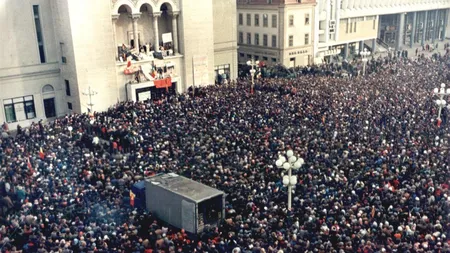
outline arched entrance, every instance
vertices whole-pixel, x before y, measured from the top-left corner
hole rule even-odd
[[[45,113],[46,118],[52,118],[56,117],[55,95],[55,91],[53,86],[49,84],[46,84],[42,89],[42,94],[44,107]]]

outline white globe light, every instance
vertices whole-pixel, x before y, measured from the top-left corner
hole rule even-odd
[[[293,162],[294,164],[297,160],[296,156],[291,156],[289,159],[289,163],[293,164]]]
[[[69,130],[71,132],[73,129],[72,125],[71,127],[70,125],[68,128],[68,132]]]
[[[288,150],[286,154],[288,158],[289,158],[294,155],[294,154],[292,150]]]
[[[445,86],[445,83],[441,83],[441,88],[445,88],[446,84]]]
[[[286,161],[283,165],[283,167],[285,170],[289,170],[291,167],[291,165],[287,162]]]
[[[436,88],[432,91],[436,94],[439,93],[439,88]]]
[[[445,106],[447,102],[445,100],[441,100],[441,104]]]
[[[247,65],[251,65],[251,61],[247,61]]]
[[[279,160],[283,162],[281,163],[285,163],[286,161],[286,160],[285,156],[279,156]]]
[[[258,65],[259,63],[259,61],[256,61],[255,64]]]
[[[282,167],[283,163],[279,158],[276,162],[276,166],[279,168]]]
[[[298,160],[301,164],[301,167],[304,163],[304,159],[303,158],[299,158]]]
[[[436,104],[439,105],[441,104],[441,100],[436,100]]]
[[[297,177],[295,176],[291,176],[290,181],[290,185],[292,185],[292,186],[297,184]]]
[[[289,184],[289,176],[285,175],[284,177],[283,175],[283,185],[285,185],[285,186]]]
[[[447,94],[450,94],[450,88],[447,88]]]
[[[300,161],[301,158],[295,162],[294,165],[294,169],[299,169],[302,165],[302,163]]]

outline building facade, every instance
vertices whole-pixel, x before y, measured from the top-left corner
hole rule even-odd
[[[5,60],[0,63],[0,121],[9,123],[11,128],[18,124],[25,126],[43,119],[50,119],[72,112],[103,111],[118,101],[133,100],[142,100],[165,92],[184,91],[190,87],[214,84],[219,74],[223,78],[235,79],[237,75],[236,1],[232,0],[219,1],[209,0],[196,0],[195,6],[188,1],[172,0],[100,0],[96,1],[82,0],[30,0],[25,5],[22,1],[6,0],[0,2],[0,28],[3,40],[7,46],[0,49],[0,55]],[[165,89],[158,89],[153,74],[170,81]]]
[[[318,0],[315,11],[317,32],[314,41],[315,63],[323,63],[338,59],[346,58],[350,55],[355,55],[365,48],[375,53],[380,47],[399,50],[405,47],[413,47],[415,43],[423,44],[433,43],[437,40],[443,40],[448,34],[448,29],[450,1],[444,0],[399,0],[395,1],[387,0]]]
[[[313,58],[314,32],[314,11],[315,1],[311,0],[254,0],[250,1],[244,0],[237,0],[237,19],[239,63],[242,64],[251,59],[263,61],[269,64],[280,63],[288,67],[303,66],[312,63]]]

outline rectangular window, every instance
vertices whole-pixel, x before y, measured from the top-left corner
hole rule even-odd
[[[289,26],[294,26],[294,15],[289,15]]]
[[[272,35],[272,47],[276,47],[277,45],[277,36],[276,35]]]
[[[255,33],[254,43],[255,45],[259,45],[259,34],[257,33]]]
[[[304,39],[305,45],[309,45],[309,33],[306,33]]]
[[[289,38],[289,47],[293,47],[294,41],[293,35],[290,35]]]
[[[73,110],[73,107],[71,102],[69,102],[67,103],[68,107],[69,110]]]
[[[265,14],[263,16],[263,27],[268,27],[268,16],[269,15]]]
[[[239,32],[239,43],[242,44],[243,44],[243,32]]]
[[[376,28],[376,19],[374,19],[373,22],[373,30],[377,29]]]
[[[255,61],[258,61],[259,60],[259,56],[255,55],[254,58]]]
[[[310,15],[309,14],[305,14],[305,25],[309,25],[310,23]]]
[[[263,60],[266,61],[268,61],[268,57],[264,56],[263,55]]]
[[[259,14],[255,14],[254,18],[255,20],[254,19],[254,24],[255,26],[259,26]]]
[[[70,85],[69,81],[67,80],[65,80],[65,86],[66,94],[67,96],[71,96]]]
[[[10,123],[11,122],[15,122],[23,120],[36,118],[35,108],[33,96],[27,96],[25,97],[21,97],[12,99],[8,99],[4,100],[4,107],[6,119],[6,122]]]
[[[247,44],[250,45],[251,45],[251,33],[247,33]]]
[[[252,59],[252,55],[251,54],[247,54],[247,57],[250,61]]]
[[[272,62],[275,63],[277,62],[277,59],[276,58],[272,58]]]
[[[245,54],[243,53],[239,53],[239,57],[244,58],[245,56]]]
[[[247,14],[246,18],[247,16],[247,23],[246,24],[247,26],[251,26],[251,14]]]
[[[268,46],[268,36],[269,35],[265,34],[263,36],[263,46]]]
[[[354,29],[353,32],[357,32],[356,31],[357,22],[354,22],[354,27],[353,25]]]
[[[35,25],[37,39],[39,52],[40,60],[41,63],[45,63],[46,61],[44,46],[42,30],[40,18],[39,7],[39,5],[33,5],[33,10]]]
[[[351,34],[353,30],[353,22],[350,22],[350,29],[349,30]]]
[[[276,28],[277,26],[277,15],[272,15],[272,28]]]
[[[241,13],[239,13],[239,25],[243,25],[243,14]]]

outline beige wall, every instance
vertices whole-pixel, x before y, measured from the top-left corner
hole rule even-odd
[[[214,41],[213,36],[214,32],[213,27],[213,17],[212,8],[213,10],[212,0],[196,0],[196,4],[192,4],[192,0],[181,0],[181,9],[179,21],[180,41],[180,48],[184,56],[185,61],[184,74],[185,78],[184,89],[185,90],[194,84],[193,67],[193,56],[207,56],[208,58],[209,77],[208,84],[214,84]]]
[[[358,41],[362,40],[369,39],[377,38],[378,24],[378,18],[374,19],[375,20],[354,21],[350,19],[341,20],[339,27],[339,34],[338,43],[344,43]],[[356,23],[356,32],[354,31],[355,27]],[[350,27],[352,29],[350,32]]]
[[[213,15],[214,37],[214,65],[216,66],[226,64],[230,64],[230,78],[233,79],[237,78],[237,34],[236,5],[236,0],[227,0],[215,1],[213,0]]]

